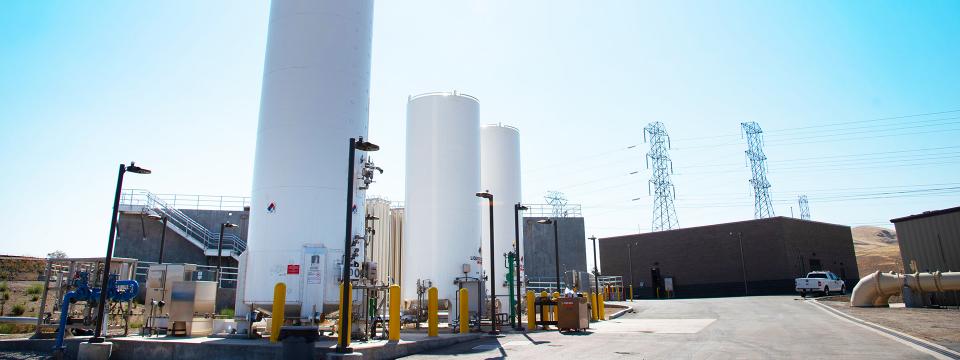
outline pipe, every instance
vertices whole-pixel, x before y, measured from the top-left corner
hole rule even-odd
[[[911,274],[883,273],[877,271],[862,278],[857,284],[853,290],[850,301],[851,306],[860,307],[881,307],[888,306],[888,301],[891,296],[900,294],[904,285],[917,292],[939,292],[960,290],[960,272],[949,272],[917,273]]]

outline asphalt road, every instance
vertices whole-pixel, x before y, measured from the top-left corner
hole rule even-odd
[[[555,331],[542,331],[527,333],[512,333],[496,337],[490,337],[408,357],[415,359],[434,359],[452,357],[459,359],[485,359],[506,357],[520,359],[604,359],[627,358],[658,359],[727,359],[814,358],[869,359],[932,359],[930,355],[868,329],[837,318],[796,297],[783,296],[653,301],[636,301],[628,304],[636,310],[617,319],[593,324],[590,331],[579,334],[562,334]]]

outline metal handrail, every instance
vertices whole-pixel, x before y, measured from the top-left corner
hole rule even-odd
[[[209,210],[232,211],[242,211],[250,206],[250,197],[238,196],[209,195],[195,194],[152,194],[157,198],[162,200],[170,206],[177,209],[186,210]],[[134,194],[138,192],[149,192],[148,190],[140,189],[124,189],[125,194]]]
[[[553,205],[549,204],[524,204],[528,209],[523,212],[523,217],[555,217],[555,211],[559,211],[559,217],[583,217],[582,212],[581,204],[566,204],[560,209],[555,209]]]
[[[237,267],[229,267],[225,266],[221,268],[221,273],[219,281],[221,287],[232,287],[236,286],[239,276],[239,272]],[[149,266],[157,264],[156,262],[146,262],[140,261],[137,265],[135,269],[134,279],[141,282],[146,282],[149,271]],[[208,265],[196,265],[198,270],[215,271],[217,267]],[[227,283],[234,285],[234,286],[223,286]]]
[[[178,229],[190,237],[200,242],[205,250],[216,249],[220,234],[213,232],[178,209],[168,204],[157,195],[143,189],[127,189],[121,193],[121,203],[125,205],[141,206],[146,209],[168,218],[168,225]],[[238,255],[246,249],[246,241],[233,234],[224,234],[223,249],[225,254],[230,255],[232,250],[234,255]]]

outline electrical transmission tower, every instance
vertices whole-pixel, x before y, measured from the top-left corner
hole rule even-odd
[[[566,217],[565,205],[567,204],[568,200],[562,192],[556,191],[548,191],[544,198],[551,207],[552,217]]]
[[[798,197],[798,201],[800,212],[800,218],[803,220],[810,220],[811,218],[808,200],[806,195],[801,195]]]
[[[766,157],[763,151],[763,147],[762,130],[756,122],[741,123],[742,130],[746,135],[748,150],[745,151],[747,159],[749,159],[752,173],[752,177],[749,181],[753,187],[755,206],[755,219],[774,217],[774,212],[771,197],[769,193],[770,184],[767,178],[767,172]]]
[[[668,152],[670,145],[669,137],[664,125],[660,122],[653,122],[644,127],[644,142],[649,134],[650,149],[647,155],[647,167],[651,168],[652,161],[652,173],[648,185],[648,193],[651,193],[651,184],[653,188],[652,193],[654,197],[653,208],[652,231],[669,230],[679,228],[678,221],[674,206],[675,190],[670,177],[673,171],[672,164]]]

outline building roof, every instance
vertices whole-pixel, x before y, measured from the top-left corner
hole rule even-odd
[[[920,214],[916,214],[889,220],[893,223],[895,223],[910,220],[935,216],[957,212],[960,212],[960,206],[956,207],[938,210],[926,211]]]
[[[792,221],[832,226],[845,227],[849,228],[850,226],[810,220],[805,220],[797,218],[782,216],[773,216],[775,217],[765,218],[744,220],[732,222],[704,225],[689,227],[682,227],[677,229],[631,234],[608,236],[602,239],[628,238],[640,235],[653,235],[668,232],[676,232],[699,231],[699,229],[733,225],[781,221]]]

